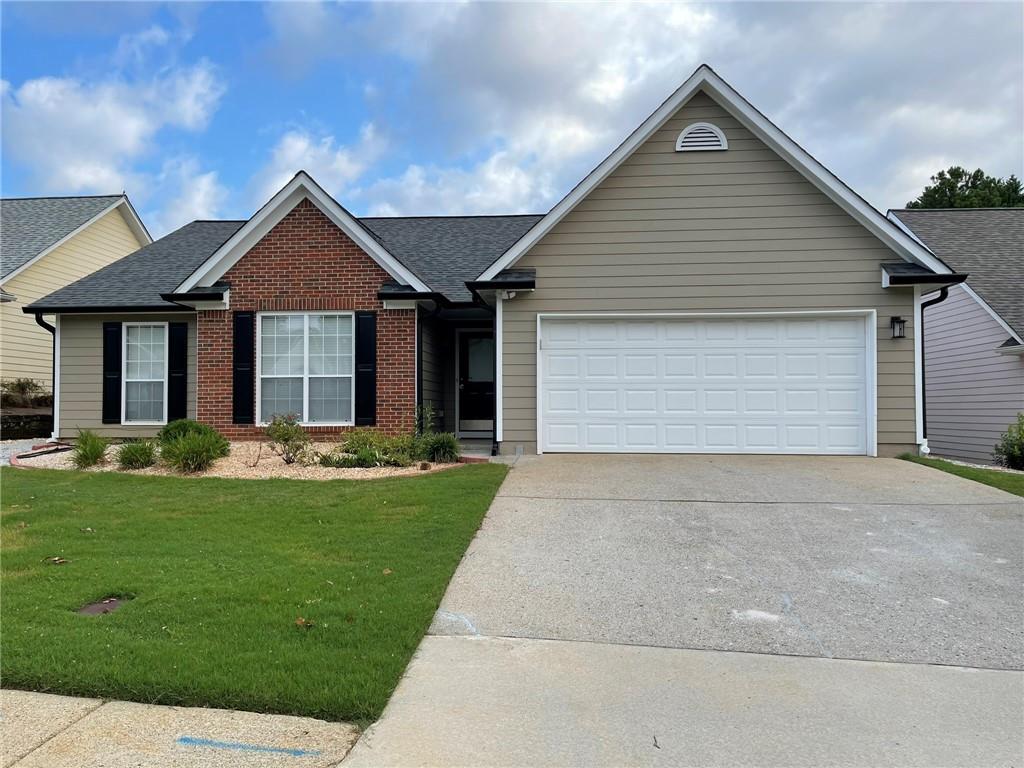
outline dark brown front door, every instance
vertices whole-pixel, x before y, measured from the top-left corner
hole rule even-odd
[[[494,380],[494,346],[493,335],[489,332],[458,332],[458,433],[472,436],[490,437],[493,430],[495,387]]]

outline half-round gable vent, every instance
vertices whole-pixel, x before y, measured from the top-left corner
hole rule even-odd
[[[687,126],[679,135],[676,142],[676,152],[696,151],[726,150],[728,146],[727,140],[723,132],[716,126],[710,123],[698,122]]]

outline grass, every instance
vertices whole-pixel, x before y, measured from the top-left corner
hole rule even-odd
[[[507,471],[504,466],[479,464],[418,477],[360,481],[333,481],[196,479],[40,470],[2,469],[3,602],[1,607],[0,672],[6,687],[166,704],[195,705],[295,714],[366,724],[378,717],[424,632],[458,563]],[[111,615],[78,616],[81,605],[111,595],[135,598]],[[66,558],[66,564],[47,563],[50,557]]]
[[[1018,496],[1024,496],[1024,474],[988,469],[964,466],[940,459],[928,458],[904,454],[902,459],[950,473],[968,479],[991,486]]]

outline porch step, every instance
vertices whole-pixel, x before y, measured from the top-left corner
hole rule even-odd
[[[460,452],[459,463],[485,463],[490,460],[491,454],[492,444],[490,440],[482,439],[459,439]]]

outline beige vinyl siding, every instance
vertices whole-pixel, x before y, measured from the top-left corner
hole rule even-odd
[[[444,417],[445,406],[444,401],[444,388],[446,355],[443,340],[443,326],[438,322],[428,317],[421,310],[419,319],[420,327],[420,356],[419,360],[420,370],[420,404],[433,406],[437,422],[434,426],[439,429],[445,428]]]
[[[960,286],[951,289],[946,301],[925,310],[925,359],[927,392],[928,442],[933,454],[981,462],[991,462],[993,446],[1019,412],[1024,410],[1024,360],[1021,356],[1000,354],[996,350],[1010,335]]]
[[[503,451],[514,452],[517,444],[532,452],[536,447],[536,316],[538,312],[724,312],[798,310],[876,309],[878,332],[878,443],[881,456],[912,449],[916,443],[912,290],[882,290],[880,264],[900,258],[817,189],[704,93],[697,94],[527,253],[516,266],[536,269],[536,290],[505,302],[503,339]],[[724,130],[730,145],[728,151],[676,153],[673,145],[682,128],[694,121],[710,121]],[[892,341],[888,319],[895,314],[907,319],[906,340]]]
[[[59,438],[74,438],[79,428],[91,429],[102,435],[119,438],[153,436],[160,426],[102,424],[102,361],[103,357],[102,328],[104,322],[188,322],[187,383],[187,416],[195,419],[196,409],[196,320],[194,315],[185,313],[166,314],[66,315],[60,316]]]
[[[23,313],[23,307],[133,252],[142,246],[128,226],[119,208],[108,213],[2,285],[4,289],[16,297],[15,301],[0,304],[0,373],[3,378],[30,378],[43,382],[49,388],[51,379],[52,335],[36,324],[33,315]]]

